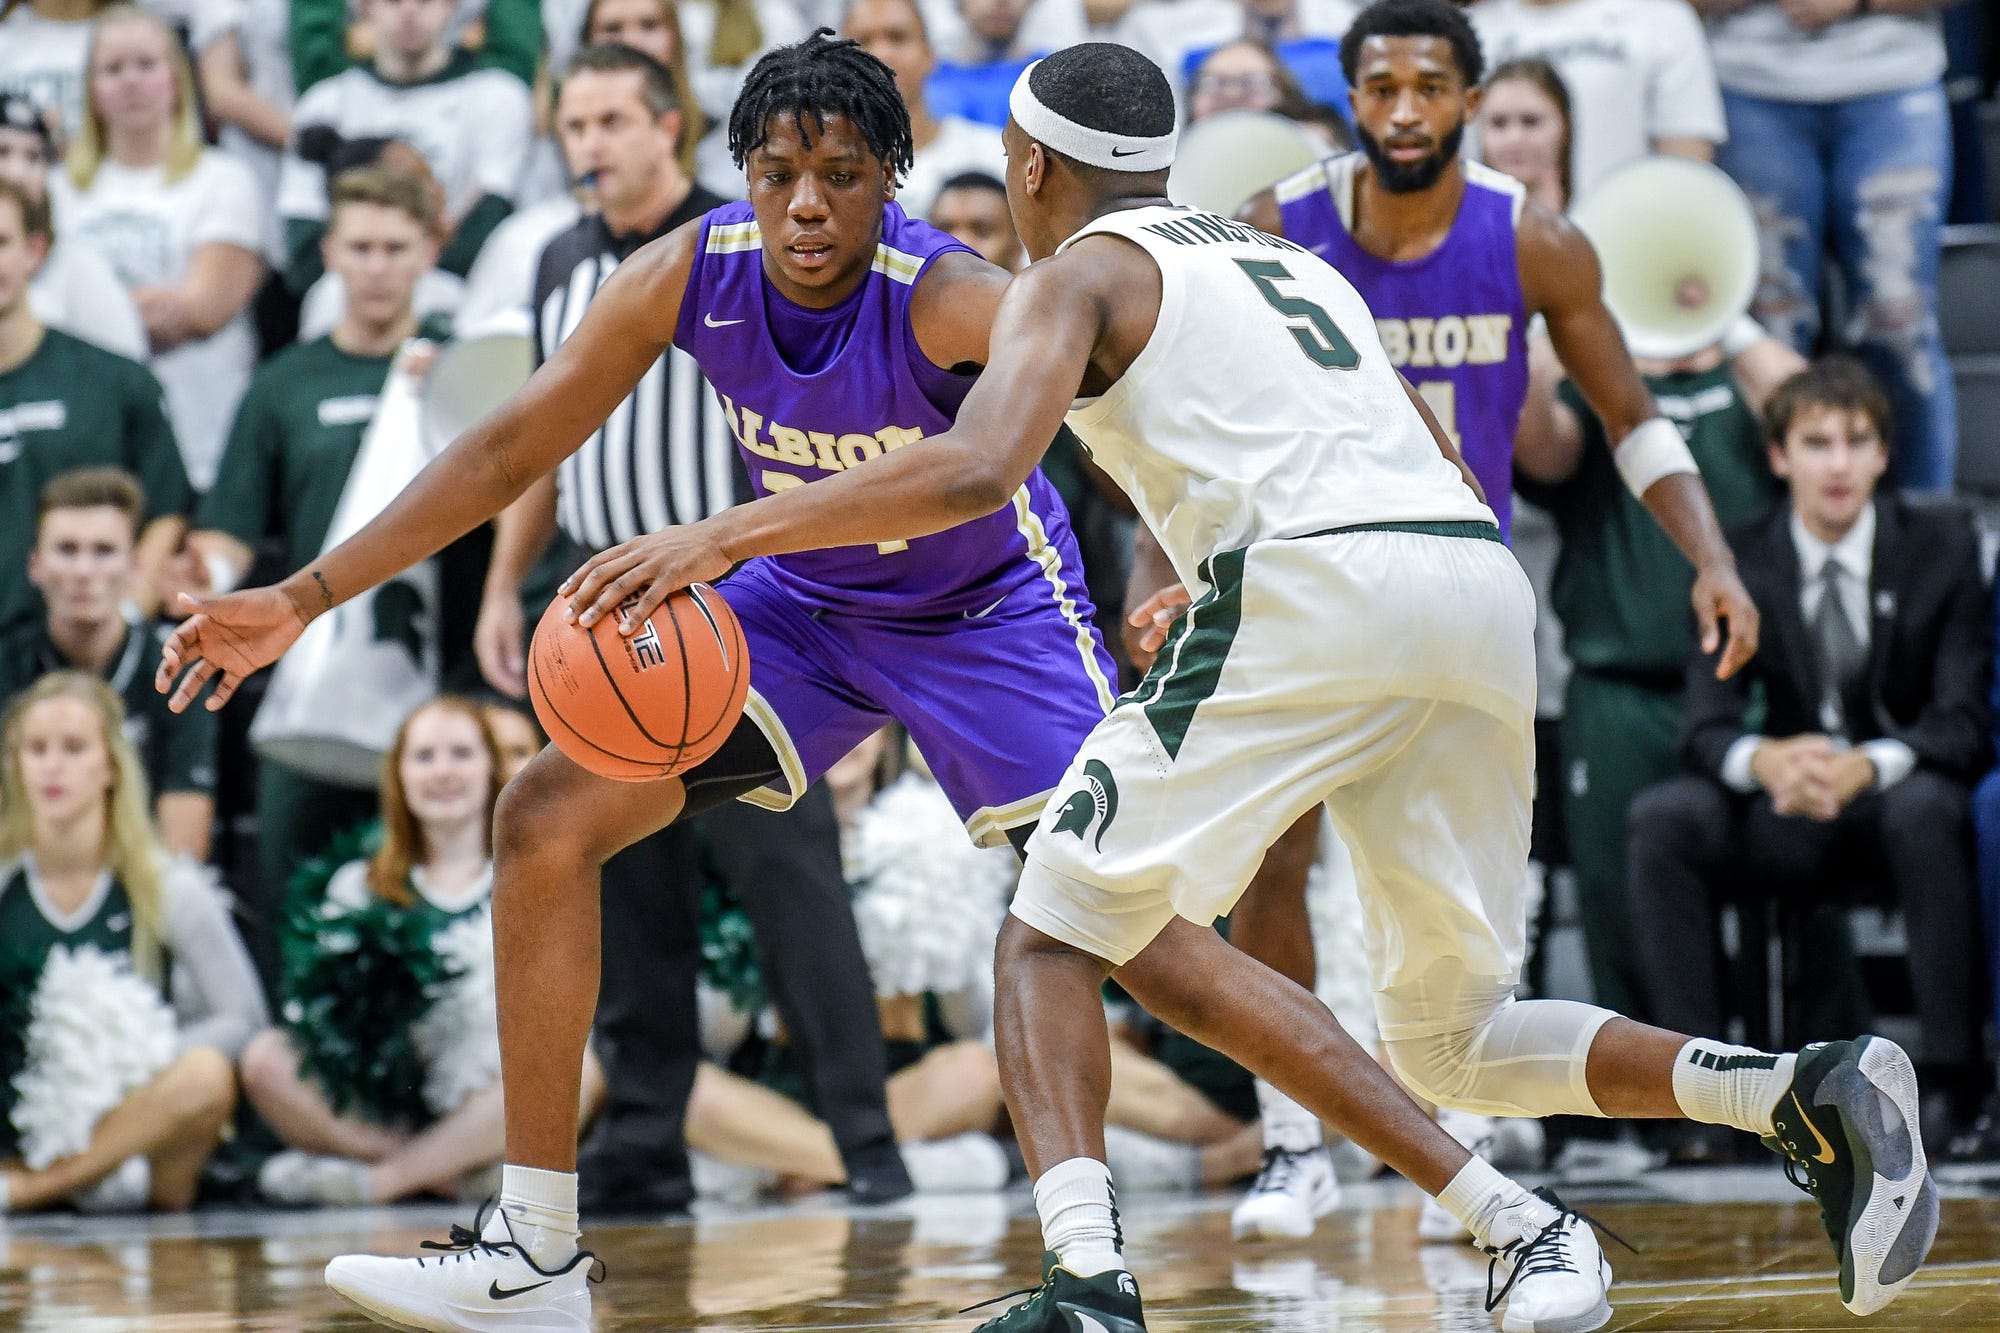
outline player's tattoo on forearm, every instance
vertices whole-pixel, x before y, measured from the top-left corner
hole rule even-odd
[[[326,581],[318,570],[313,570],[311,575],[319,590],[323,604],[323,609],[329,611],[334,608],[335,602],[333,595]]]

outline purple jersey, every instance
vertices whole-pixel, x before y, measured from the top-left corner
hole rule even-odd
[[[715,391],[760,496],[821,479],[949,428],[973,378],[934,366],[919,347],[910,322],[910,304],[918,281],[938,256],[967,247],[905,214],[894,202],[887,204],[873,266],[855,292],[830,311],[801,308],[774,289],[764,275],[761,232],[748,203],[731,204],[708,213],[689,277],[674,341],[696,359]],[[1038,469],[1007,506],[993,514],[905,543],[817,550],[778,556],[774,562],[793,593],[810,606],[876,615],[950,615],[987,607],[1029,578],[1038,578],[1054,547],[1067,542],[1068,518],[1055,491]]]
[[[1316,253],[1343,274],[1369,305],[1388,356],[1423,397],[1480,482],[1504,534],[1509,531],[1513,443],[1529,380],[1525,340],[1527,318],[1516,251],[1516,228],[1526,197],[1522,187],[1510,177],[1471,162],[1464,164],[1467,187],[1447,239],[1427,257],[1407,262],[1386,261],[1361,248],[1351,233],[1355,170],[1367,159],[1358,153],[1321,162],[1280,182],[1276,188],[1286,237]]]

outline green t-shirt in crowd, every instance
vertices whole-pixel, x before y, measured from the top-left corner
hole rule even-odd
[[[216,778],[219,715],[199,706],[176,714],[152,683],[170,627],[155,622],[131,626],[111,660],[104,679],[119,696],[125,708],[125,732],[137,750],[145,769],[149,790],[155,795],[172,792],[213,794]],[[45,623],[18,627],[0,639],[0,704],[34,683],[40,676],[72,666],[49,636]]]
[[[1562,626],[1566,651],[1578,668],[1656,675],[1665,683],[1678,680],[1694,647],[1691,595],[1694,570],[1653,516],[1624,486],[1606,444],[1602,425],[1569,382],[1558,391],[1582,424],[1586,441],[1575,475],[1553,486],[1516,477],[1520,494],[1551,512],[1562,539],[1550,599]],[[1760,425],[1725,365],[1711,371],[1646,377],[1660,413],[1677,425],[1687,442],[1722,524],[1726,527],[1762,511],[1784,493],[1767,464]]]
[[[164,515],[187,515],[194,507],[195,496],[165,412],[161,386],[146,367],[56,330],[45,330],[41,344],[18,368],[0,374],[0,632],[34,621],[41,612],[41,598],[25,574],[42,489],[59,473],[86,466],[117,466],[134,474],[145,490],[147,522]]]
[[[298,568],[319,555],[393,358],[353,356],[339,349],[330,336],[284,349],[257,372],[240,403],[214,488],[202,500],[196,526],[221,531],[253,547],[269,535],[284,539],[288,568]]]

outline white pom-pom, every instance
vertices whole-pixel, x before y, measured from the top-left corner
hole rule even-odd
[[[153,985],[137,975],[123,955],[108,955],[88,944],[72,950],[59,944],[51,950],[32,998],[24,1067],[13,1082],[17,1098],[10,1117],[19,1137],[23,1162],[37,1170],[83,1151],[102,1117],[173,1061],[178,1043],[174,1016]]]
[[[493,1085],[499,1079],[500,1067],[491,914],[483,909],[445,927],[433,938],[433,948],[457,974],[412,1029],[412,1040],[426,1065],[425,1104],[440,1116],[450,1113],[472,1094]]]
[[[1010,850],[976,848],[938,785],[918,774],[908,772],[878,794],[854,824],[849,842],[850,875],[857,889],[854,906],[859,937],[879,996],[949,994],[970,987],[982,971],[989,969],[1006,896],[1018,872],[1018,860]]]

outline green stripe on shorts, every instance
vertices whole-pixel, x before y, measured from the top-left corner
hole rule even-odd
[[[1248,547],[1217,554],[1204,562],[1199,572],[1211,590],[1187,608],[1135,697],[1171,760],[1178,757],[1198,705],[1213,695],[1240,623],[1243,567]]]
[[[1303,535],[1307,538],[1362,532],[1392,532],[1486,540],[1504,544],[1504,539],[1494,524],[1478,520],[1455,520],[1451,521],[1419,521],[1366,523],[1328,529]]]

